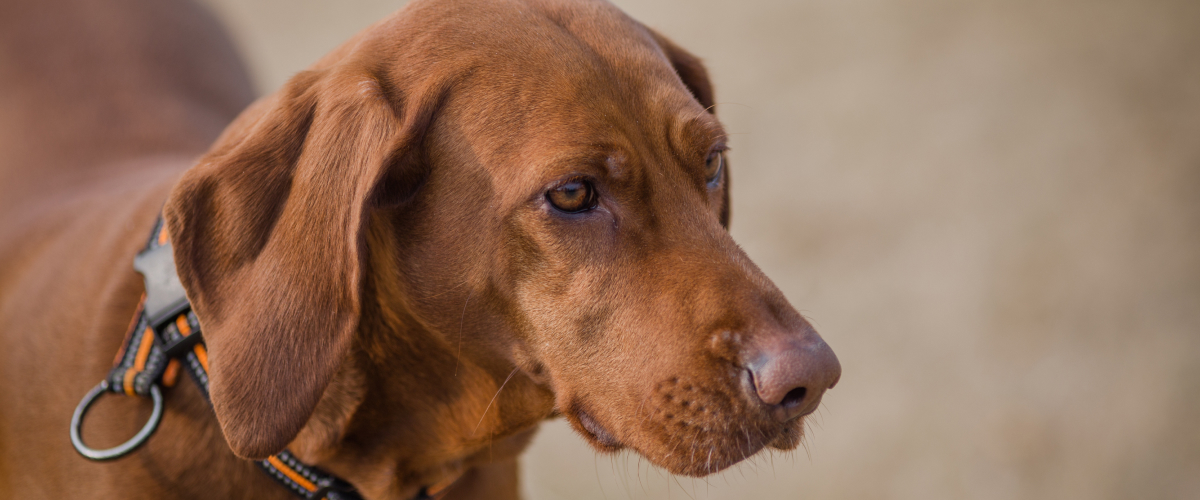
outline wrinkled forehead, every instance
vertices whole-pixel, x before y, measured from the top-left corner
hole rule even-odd
[[[516,8],[508,2],[487,3],[489,12],[479,12],[476,19],[460,19],[452,41],[467,60],[459,61],[467,73],[469,95],[491,105],[510,105],[506,111],[529,114],[551,105],[560,110],[581,107],[600,108],[626,106],[645,108],[655,105],[679,107],[688,100],[679,79],[647,29],[606,2],[577,1],[567,2],[532,2],[535,8]]]
[[[550,5],[547,10],[503,8],[503,4],[490,5],[494,12],[481,13],[488,23],[464,23],[457,42],[470,59],[445,104],[444,116],[453,116],[450,134],[470,143],[470,154],[495,175],[522,182],[504,183],[515,190],[527,189],[571,168],[637,167],[631,156],[660,163],[670,159],[657,156],[703,155],[716,136],[723,136],[719,124],[690,94],[647,29],[605,2],[571,2],[567,5]]]

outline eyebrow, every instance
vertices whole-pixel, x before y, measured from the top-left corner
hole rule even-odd
[[[522,189],[516,186],[526,185],[522,182],[510,184],[515,188],[525,192],[518,194],[524,198],[535,196],[546,187],[546,183],[572,173],[588,175],[602,179],[612,177],[613,169],[609,162],[615,156],[623,156],[620,149],[611,145],[596,144],[591,146],[573,147],[523,167],[523,177],[526,172],[535,184]]]
[[[718,120],[706,111],[704,115],[694,115],[680,118],[674,121],[668,140],[672,153],[681,163],[687,164],[695,161],[698,155],[705,156],[713,145],[723,145],[728,135]],[[705,150],[698,152],[692,148],[698,143],[704,145]]]

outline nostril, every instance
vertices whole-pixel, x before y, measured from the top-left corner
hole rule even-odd
[[[769,412],[782,421],[789,421],[804,414],[814,411],[826,389],[840,377],[840,366],[831,349],[815,334],[800,336],[776,333],[757,336],[751,349],[744,354],[745,367],[749,374],[748,396],[764,404]]]
[[[808,390],[804,387],[797,387],[786,393],[780,404],[782,407],[789,408],[799,406],[803,401]]]

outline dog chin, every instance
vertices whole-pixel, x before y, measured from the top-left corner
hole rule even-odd
[[[654,396],[646,407],[650,414],[637,419],[639,425],[616,432],[580,402],[570,405],[562,414],[593,448],[602,453],[612,453],[627,448],[634,450],[652,463],[674,474],[701,477],[724,470],[768,448],[784,451],[793,450],[803,441],[806,415],[781,424],[769,414],[732,396],[734,391],[702,386],[674,377],[657,385]]]
[[[785,425],[781,430],[778,436],[766,446],[773,449],[783,451],[791,451],[798,447],[804,436],[804,424],[806,419],[803,417],[794,420]]]
[[[685,453],[681,447],[666,453],[642,453],[649,461],[673,474],[699,478],[720,472],[749,458],[763,449],[764,445],[754,445],[746,447],[746,443],[739,443],[739,446],[730,447],[710,446],[703,446],[687,447]]]
[[[781,428],[772,426],[752,425],[734,428],[727,428],[720,432],[688,432],[672,435],[659,435],[651,440],[652,445],[644,447],[632,442],[629,446],[654,464],[674,474],[695,477],[702,477],[722,471],[753,456],[768,447],[783,450],[793,449],[800,443],[803,433],[799,419]]]
[[[760,428],[748,429],[733,434],[698,436],[693,434],[676,436],[660,436],[652,441],[658,443],[645,449],[637,445],[636,440],[628,446],[654,464],[674,474],[695,477],[701,477],[722,471],[752,456],[766,448],[785,451],[793,450],[800,444],[804,435],[804,418],[799,418],[771,431]],[[613,453],[627,447],[593,417],[583,411],[575,412],[573,421],[587,440],[598,452]],[[674,441],[672,445],[661,444]]]
[[[674,474],[695,477],[702,477],[722,471],[752,457],[767,448],[775,450],[788,451],[795,449],[801,442],[804,434],[802,419],[797,419],[772,433],[748,429],[738,437],[727,436],[723,438],[714,436],[706,440],[711,443],[715,441],[725,441],[724,446],[713,444],[706,446],[681,446],[668,453],[641,453],[650,461]],[[757,434],[760,439],[747,440],[746,434]],[[687,453],[679,453],[675,450],[687,448]]]

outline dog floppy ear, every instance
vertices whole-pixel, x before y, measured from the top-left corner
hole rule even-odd
[[[178,273],[201,323],[209,354],[210,397],[220,426],[234,453],[245,458],[263,458],[282,450],[303,427],[346,353],[359,323],[366,251],[365,227],[372,203],[391,179],[407,177],[389,174],[389,170],[404,168],[405,158],[419,142],[432,111],[416,105],[399,113],[378,78],[338,66],[298,74],[280,92],[251,106],[229,127],[206,156],[185,173],[170,195],[163,212],[173,245]]]
[[[681,48],[665,37],[653,30],[649,30],[655,41],[667,57],[676,72],[688,89],[701,105],[711,113],[715,113],[715,105],[713,89],[707,70],[699,58]]]

